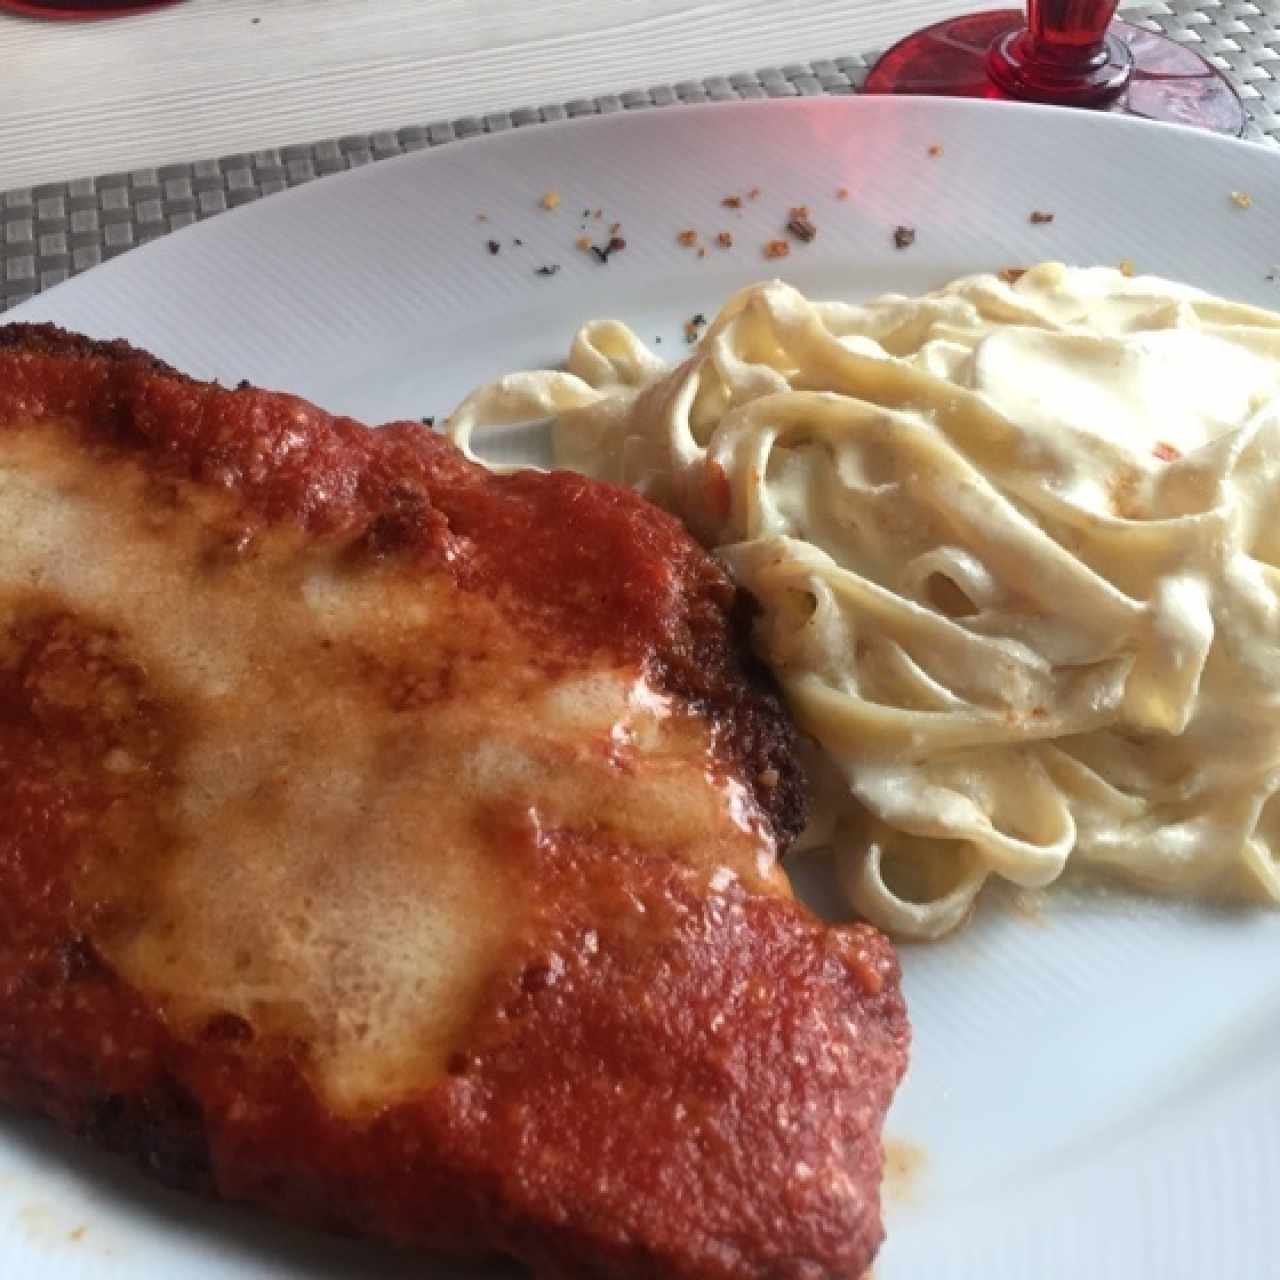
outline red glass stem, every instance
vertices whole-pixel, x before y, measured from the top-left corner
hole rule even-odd
[[[1104,55],[1106,33],[1117,9],[1117,0],[1028,0],[1028,54],[1034,58],[1067,66],[1091,65]]]
[[[987,57],[987,73],[999,88],[1012,97],[1066,105],[1097,106],[1117,99],[1130,83],[1134,61],[1128,46],[1108,30],[1117,7],[1117,0],[1028,0],[1028,26],[996,39]]]

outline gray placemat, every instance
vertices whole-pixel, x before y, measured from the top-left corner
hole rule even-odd
[[[700,102],[856,93],[878,54],[866,53],[619,93],[387,131],[100,176],[9,191],[0,196],[0,311],[128,249],[229,209],[332,173],[462,138],[575,117]],[[1280,145],[1280,6],[1272,2],[1266,9],[1250,0],[1170,0],[1125,8],[1126,19],[1195,46],[1228,76],[1239,92],[1251,119],[1245,137]]]

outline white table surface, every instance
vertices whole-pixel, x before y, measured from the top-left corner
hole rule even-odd
[[[440,120],[676,81],[879,49],[922,24],[981,5],[972,0],[189,0],[151,15],[100,22],[42,22],[0,13],[0,190],[108,172]]]

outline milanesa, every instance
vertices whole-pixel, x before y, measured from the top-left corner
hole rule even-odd
[[[771,685],[742,646],[744,601],[674,521],[630,493],[568,474],[492,477],[416,424],[371,430],[283,394],[195,383],[121,343],[98,344],[45,327],[0,328],[0,1098],[139,1160],[159,1178],[322,1227],[455,1254],[512,1254],[544,1277],[860,1277],[879,1244],[880,1122],[905,1065],[908,1034],[892,950],[871,928],[826,926],[793,900],[776,859],[801,824],[803,803],[791,732]]]

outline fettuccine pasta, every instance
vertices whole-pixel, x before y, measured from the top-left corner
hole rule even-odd
[[[754,642],[779,679],[797,723],[821,748],[818,813],[808,843],[831,843],[853,908],[900,937],[938,937],[958,925],[992,876],[1032,889],[1053,884],[1070,861],[1115,872],[1140,888],[1172,894],[1280,902],[1280,520],[1271,519],[1280,488],[1280,316],[1158,279],[1044,263],[1010,283],[991,275],[969,277],[918,300],[891,295],[864,305],[812,302],[781,282],[753,286],[730,298],[687,360],[671,368],[617,321],[589,322],[575,338],[565,370],[508,375],[468,397],[448,421],[454,440],[470,451],[474,432],[550,417],[557,464],[634,488],[679,515],[762,605]]]

